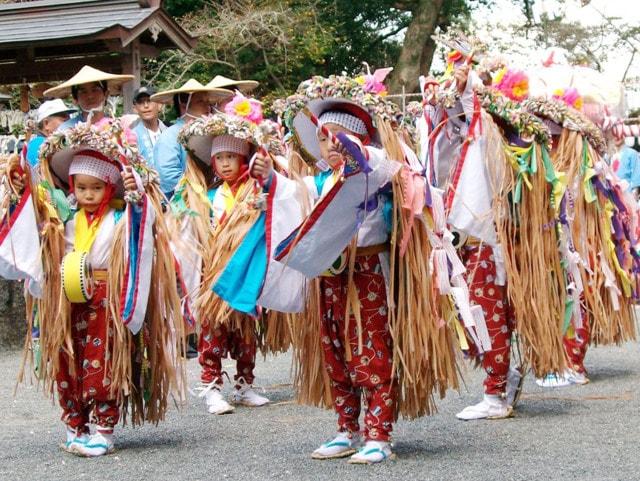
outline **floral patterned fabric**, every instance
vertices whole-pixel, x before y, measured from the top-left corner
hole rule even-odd
[[[586,370],[584,366],[584,361],[590,340],[590,326],[588,316],[584,308],[582,313],[583,321],[583,326],[577,330],[573,327],[568,330],[563,339],[564,347],[569,363],[569,367],[579,373],[585,374]]]
[[[491,351],[486,352],[482,355],[481,363],[487,375],[484,382],[485,394],[500,395],[505,393],[510,361],[510,350],[511,336],[514,326],[508,301],[506,286],[495,285],[496,275],[496,266],[492,248],[488,245],[478,246],[471,245],[463,248],[461,252],[461,257],[467,269],[466,278],[469,287],[471,303],[482,307],[492,347]],[[477,356],[474,343],[470,342],[470,356]]]
[[[322,317],[321,336],[326,368],[331,381],[331,391],[334,407],[338,415],[338,431],[359,432],[359,417],[361,409],[361,396],[364,395],[366,406],[364,436],[367,440],[388,441],[395,418],[396,393],[392,378],[392,340],[389,328],[385,281],[378,255],[356,257],[353,279],[358,294],[362,327],[362,349],[360,353],[357,322],[354,316],[350,316],[347,335],[345,318],[348,283],[348,273],[344,272],[336,276],[321,278],[321,299]],[[345,348],[345,337],[347,337],[351,360],[347,359]]]
[[[88,431],[87,423],[92,422],[103,428],[113,428],[119,420],[119,405],[114,396],[110,394],[110,385],[111,367],[110,363],[111,353],[108,347],[113,345],[113,331],[108,327],[107,314],[106,282],[97,282],[92,300],[82,304],[72,304],[71,321],[73,349],[73,356],[60,350],[60,367],[56,380],[59,403],[63,410],[62,419],[70,429],[80,432]]]
[[[241,377],[249,384],[253,384],[257,342],[255,334],[247,328],[244,334],[239,330],[229,330],[225,325],[219,325],[212,330],[207,326],[203,326],[199,339],[198,349],[199,355],[198,359],[202,369],[201,374],[201,381],[206,384],[213,382],[223,385],[222,373],[222,360],[228,355],[236,361],[236,373],[234,377],[236,381]]]

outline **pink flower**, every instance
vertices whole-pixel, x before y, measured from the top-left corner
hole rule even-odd
[[[384,68],[382,69],[378,69],[372,74],[367,74],[356,78],[356,82],[362,85],[365,92],[383,96],[387,94],[386,87],[383,82],[386,77],[394,68]]]
[[[583,100],[577,89],[573,88],[567,88],[565,89],[559,89],[554,91],[552,97],[557,100],[564,102],[565,104],[578,110],[582,110],[583,104]]]
[[[521,71],[502,68],[496,75],[493,81],[493,86],[506,96],[512,100],[519,102],[528,97],[529,91],[529,79],[525,72]]]
[[[252,98],[247,98],[238,91],[231,101],[226,104],[225,109],[225,113],[234,116],[242,118],[255,124],[259,124],[263,121],[262,106],[260,102]]]

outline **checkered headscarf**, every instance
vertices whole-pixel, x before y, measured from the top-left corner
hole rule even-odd
[[[211,157],[221,152],[231,152],[245,157],[246,159],[249,155],[251,146],[249,142],[230,135],[222,135],[214,138],[212,142]]]
[[[85,150],[75,154],[69,168],[69,176],[80,174],[87,175],[98,178],[106,183],[116,185],[120,178],[120,171],[118,167],[105,156],[97,151],[89,150]]]
[[[360,136],[366,136],[368,132],[365,122],[354,115],[345,112],[328,110],[319,116],[319,121],[325,124],[329,123],[338,125]]]

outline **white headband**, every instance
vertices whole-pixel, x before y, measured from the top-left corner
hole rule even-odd
[[[244,156],[246,159],[249,155],[251,146],[248,141],[229,135],[222,135],[214,138],[212,142],[211,153],[212,157],[217,154],[223,152],[229,152]]]
[[[363,136],[367,136],[368,132],[365,122],[359,118],[351,114],[339,111],[330,111],[323,112],[319,117],[321,123],[325,124],[329,123],[338,125],[354,133]]]
[[[120,178],[120,172],[117,166],[100,158],[100,157],[91,155],[91,152],[86,151],[74,156],[69,169],[69,176],[76,175],[76,174],[87,175],[98,178],[106,183],[117,184]]]

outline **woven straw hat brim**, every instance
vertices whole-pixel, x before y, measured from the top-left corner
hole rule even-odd
[[[45,91],[43,96],[61,98],[65,98],[71,95],[72,87],[95,82],[106,81],[110,93],[117,93],[122,85],[134,79],[134,75],[126,75],[112,74],[104,72],[89,66],[84,66],[79,72],[70,79],[60,84]]]

